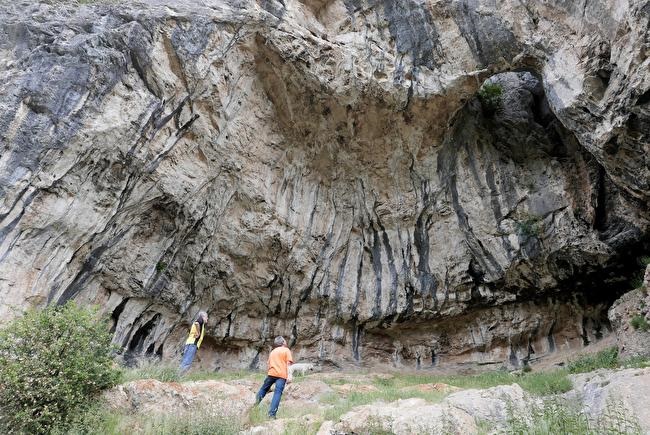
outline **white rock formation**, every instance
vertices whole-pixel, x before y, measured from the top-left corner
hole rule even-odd
[[[258,366],[265,360],[270,337],[288,335],[296,357],[340,365],[367,361],[419,367],[456,362],[517,365],[563,347],[579,347],[609,332],[604,313],[648,230],[650,90],[647,2],[602,0],[579,3],[561,1],[411,0],[397,2],[368,0],[150,0],[146,2],[38,2],[19,0],[0,5],[0,319],[7,320],[26,307],[73,300],[99,304],[112,316],[115,340],[129,356],[177,358],[190,320],[198,309],[207,309],[211,319],[201,361],[205,367]],[[493,80],[503,85],[503,111],[486,117],[474,95],[484,79],[499,73]]]

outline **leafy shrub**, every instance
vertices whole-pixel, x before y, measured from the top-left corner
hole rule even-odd
[[[0,331],[0,429],[11,428],[12,432],[36,434],[48,433],[68,425],[72,417],[92,403],[92,397],[104,389],[112,386],[119,380],[119,371],[114,368],[111,356],[111,338],[106,324],[98,321],[96,312],[69,303],[60,307],[52,307],[27,312],[24,317],[13,320]]]
[[[631,320],[630,323],[632,327],[636,330],[638,330],[646,332],[650,330],[650,325],[644,316],[640,314],[636,314]]]
[[[536,237],[538,238],[542,235],[543,225],[541,218],[537,216],[525,214],[521,216],[520,220],[516,222],[517,231],[520,236],[531,237]]]
[[[619,366],[618,349],[615,347],[611,347],[595,354],[583,356],[575,360],[568,363],[568,369],[570,373],[586,373],[601,368],[615,368]]]
[[[481,87],[478,92],[478,97],[483,109],[484,113],[489,116],[501,111],[502,109],[502,97],[503,91],[502,86],[496,83],[486,82]]]

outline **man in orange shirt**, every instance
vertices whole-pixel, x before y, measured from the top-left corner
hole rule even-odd
[[[260,403],[271,387],[275,384],[275,389],[268,415],[272,418],[276,418],[276,415],[284,388],[287,382],[289,375],[289,367],[293,362],[291,351],[288,349],[286,340],[281,336],[274,338],[274,348],[270,354],[268,360],[268,371],[267,376],[263,384],[256,397],[256,405]]]

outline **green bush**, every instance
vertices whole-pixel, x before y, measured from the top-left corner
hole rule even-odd
[[[542,222],[540,217],[534,216],[524,216],[522,220],[521,220],[516,223],[518,234],[522,236],[529,237],[535,237],[539,238],[542,234]]]
[[[636,330],[638,330],[646,332],[650,330],[650,325],[646,319],[643,315],[637,314],[631,319],[630,323],[632,327]]]
[[[502,110],[502,97],[503,91],[502,86],[496,83],[485,82],[478,91],[478,97],[485,115],[492,115]]]
[[[618,349],[615,347],[611,347],[595,354],[582,356],[576,360],[569,362],[567,367],[570,373],[586,373],[601,368],[615,368],[619,366]]]
[[[63,306],[29,311],[21,318],[13,320],[0,331],[0,428],[13,432],[35,434],[48,433],[67,426],[71,419],[91,403],[93,397],[103,389],[113,386],[119,380],[119,371],[115,369],[111,356],[111,338],[106,324],[98,321],[97,312],[69,303]]]

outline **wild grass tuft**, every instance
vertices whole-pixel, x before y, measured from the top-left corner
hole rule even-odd
[[[636,314],[631,320],[630,323],[632,327],[636,330],[646,332],[650,330],[650,325],[644,316],[640,314]]]
[[[252,379],[261,381],[265,375],[261,373],[246,370],[232,371],[222,371],[192,370],[183,376],[179,376],[178,371],[179,366],[155,362],[143,363],[138,367],[124,369],[122,373],[122,381],[127,382],[144,379],[154,379],[163,382],[183,382],[209,380],[215,380],[226,381],[240,379]]]
[[[606,409],[601,418],[596,421],[591,420],[574,404],[559,398],[545,399],[541,404],[529,404],[530,415],[524,415],[509,410],[505,433],[521,435],[546,435],[551,434],[584,435],[616,434],[625,435],[637,435],[642,433],[638,420],[625,409],[620,402],[608,401]]]
[[[95,434],[110,435],[132,434],[149,435],[163,434],[168,435],[202,435],[206,434],[223,435],[236,434],[244,428],[242,422],[233,418],[212,415],[202,412],[166,415],[151,415],[147,416],[126,414],[107,411],[105,407],[97,405],[79,417],[67,431],[55,435],[91,435]]]
[[[615,368],[619,366],[618,349],[615,347],[611,347],[595,354],[583,356],[575,360],[569,362],[567,367],[570,373],[575,374],[588,372],[603,368]]]
[[[332,420],[336,421],[344,414],[354,407],[369,404],[375,402],[383,402],[387,403],[409,398],[420,398],[433,403],[441,401],[446,394],[442,392],[434,391],[424,391],[401,390],[402,387],[388,386],[382,386],[377,391],[363,392],[352,392],[344,396],[336,393],[332,393],[323,397],[321,401],[330,406],[324,414],[324,420]]]
[[[180,377],[178,374],[178,367],[164,364],[159,364],[152,362],[144,362],[141,366],[134,368],[125,368],[122,372],[122,382],[126,383],[127,382],[144,379],[154,379],[163,382],[176,382],[180,381]]]

